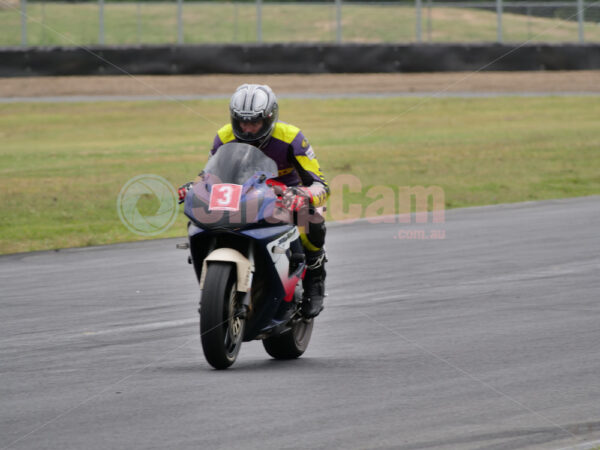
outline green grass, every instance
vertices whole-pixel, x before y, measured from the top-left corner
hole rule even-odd
[[[597,119],[600,115],[600,99],[596,97],[547,97],[543,98],[448,99],[281,100],[282,119],[301,126],[314,146],[326,176],[331,180],[342,174],[352,174],[360,179],[362,189],[344,200],[365,204],[373,201],[365,196],[371,186],[440,186],[444,191],[447,208],[600,194],[600,136]],[[191,110],[177,103],[164,102],[54,104],[0,104],[0,253],[102,244],[143,239],[124,228],[117,215],[116,200],[120,189],[129,179],[141,174],[162,175],[175,187],[194,177],[204,165],[215,129],[227,120],[227,101],[186,102]],[[184,235],[185,219],[181,213],[175,225],[159,237]],[[148,212],[157,206],[150,198],[137,206]]]
[[[29,45],[90,45],[98,42],[98,4],[30,3],[27,8]],[[105,8],[105,44],[162,43],[175,43],[177,39],[176,3],[106,3]],[[184,8],[184,42],[192,43],[255,42],[257,38],[256,25],[256,8],[254,4],[214,3],[185,3]],[[263,4],[263,41],[268,42],[334,42],[337,35],[334,4],[267,4]],[[384,5],[358,5],[346,4],[342,11],[343,40],[357,42],[409,42],[415,40],[415,11],[412,6]],[[496,41],[496,12],[473,9],[437,7],[431,10],[431,42],[455,42]],[[577,22],[558,19],[538,18],[506,13],[503,17],[505,42],[520,42],[529,40],[549,42],[578,41]],[[20,45],[21,39],[19,11],[0,7],[0,45]],[[585,22],[585,35],[588,42],[600,42],[600,27],[592,22]],[[423,38],[427,41],[427,9],[423,9]]]

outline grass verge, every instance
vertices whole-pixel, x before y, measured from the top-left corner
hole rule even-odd
[[[489,99],[401,99],[281,100],[282,120],[301,126],[313,145],[328,180],[348,173],[361,181],[359,191],[343,197],[346,203],[372,204],[383,193],[376,186],[386,186],[396,191],[403,186],[438,186],[444,191],[446,208],[600,194],[600,135],[597,130],[597,119],[600,115],[600,99],[596,97],[553,97],[531,98],[506,97]],[[175,187],[194,177],[204,165],[215,130],[227,120],[227,105],[223,100],[186,102],[189,109],[177,103],[157,102],[54,104],[0,104],[0,218],[0,253],[7,253],[138,240],[143,238],[132,233],[120,222],[116,209],[116,199],[123,185],[130,179],[141,174],[156,174],[164,177]],[[181,213],[174,225],[159,237],[181,236],[185,233],[185,219]],[[149,211],[156,206],[150,200],[139,206]]]

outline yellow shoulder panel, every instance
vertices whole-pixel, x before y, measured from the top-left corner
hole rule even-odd
[[[292,125],[280,122],[277,122],[274,129],[272,136],[275,138],[285,142],[289,144],[292,142],[300,131],[300,129]]]
[[[233,133],[233,129],[231,124],[228,124],[219,129],[217,133],[222,143],[224,144],[234,140],[235,138],[234,134]]]

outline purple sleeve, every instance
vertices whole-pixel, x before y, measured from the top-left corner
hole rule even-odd
[[[292,146],[295,156],[306,156],[306,151],[311,147],[307,140],[300,130],[290,145]]]
[[[212,150],[211,148],[210,153],[211,156],[215,154],[218,148],[223,145],[223,143],[220,138],[218,134],[214,138]]]

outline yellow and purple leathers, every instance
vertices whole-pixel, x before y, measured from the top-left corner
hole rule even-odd
[[[278,167],[278,176],[276,180],[281,182],[288,186],[310,186],[316,183],[323,185],[323,189],[314,189],[312,200],[313,205],[317,207],[324,205],[329,195],[329,187],[323,175],[311,145],[297,127],[277,121],[271,137],[261,150],[269,157],[275,161]],[[230,123],[218,130],[211,152],[212,156],[221,145],[236,140]]]

